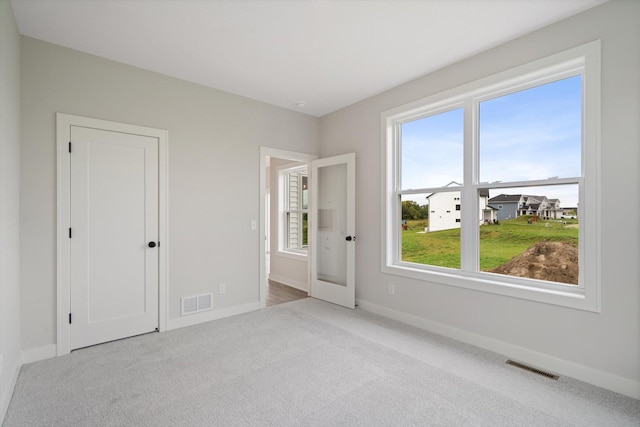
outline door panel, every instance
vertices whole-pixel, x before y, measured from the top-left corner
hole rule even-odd
[[[70,161],[71,167],[71,215],[72,237],[70,243],[71,336],[71,349],[77,348],[152,331],[158,327],[158,249],[147,246],[147,242],[156,242],[158,234],[158,138],[149,137],[104,130],[72,126],[71,137],[73,148]]]
[[[312,161],[312,183],[311,229],[313,245],[311,249],[311,296],[350,308],[355,308],[355,153]]]

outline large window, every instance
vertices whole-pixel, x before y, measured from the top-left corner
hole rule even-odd
[[[599,310],[597,261],[598,231],[598,197],[599,43],[594,42],[468,85],[383,113],[385,164],[385,222],[383,271],[431,281],[595,311]],[[576,212],[569,218],[567,212]]]
[[[305,165],[290,167],[279,169],[279,180],[280,220],[280,234],[279,238],[281,251],[290,252],[298,254],[306,254],[308,245],[308,166]]]

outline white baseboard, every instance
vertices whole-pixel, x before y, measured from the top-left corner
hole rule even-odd
[[[58,347],[54,344],[44,346],[22,351],[22,364],[26,364],[35,362],[55,357],[57,356],[56,349]]]
[[[194,325],[205,322],[219,319],[253,311],[260,309],[260,303],[258,302],[251,303],[217,310],[210,310],[179,317],[178,318],[168,319],[167,330],[171,330]]]
[[[364,310],[408,324],[441,335],[491,351],[504,355],[509,358],[546,370],[592,384],[636,399],[640,399],[640,382],[635,381],[535,351],[505,342],[446,325],[409,314],[364,301],[357,300],[358,307]]]
[[[14,390],[22,365],[18,364],[11,373],[7,373],[10,375],[9,385],[6,389],[2,391],[2,395],[0,399],[0,425],[2,425],[10,402],[13,394]]]
[[[205,322],[257,310],[261,307],[258,302],[216,310],[210,310],[172,319],[168,319],[167,326],[167,330],[171,330],[194,325]],[[57,356],[56,349],[56,345],[54,344],[28,350],[22,351],[22,363],[25,364],[55,357]]]
[[[306,292],[310,291],[309,290],[308,284],[305,282],[298,281],[287,277],[275,274],[270,274],[268,280],[272,280],[297,289]]]

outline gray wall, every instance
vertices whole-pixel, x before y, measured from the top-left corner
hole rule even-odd
[[[19,226],[20,132],[20,59],[19,55],[20,40],[10,2],[2,0],[0,4],[0,353],[1,357],[0,392],[0,423],[8,405],[13,383],[17,375],[21,359],[20,326],[20,258]]]
[[[596,39],[602,39],[602,98],[601,207],[618,205],[621,190],[628,194],[626,212],[640,212],[640,129],[640,2],[614,1],[400,86],[322,118],[321,123],[321,157],[352,151],[357,152],[357,245],[356,296],[361,302],[373,304],[381,310],[491,348],[504,348],[520,352],[570,374],[606,385],[626,385],[628,392],[640,397],[640,289],[638,285],[640,250],[640,224],[631,216],[627,219],[602,217],[601,262],[602,280],[601,313],[582,311],[400,277],[381,273],[381,112],[386,110]],[[395,296],[388,295],[388,283],[395,283]]]
[[[496,208],[497,218],[499,220],[503,220],[512,219],[517,217],[518,206],[518,202],[504,202],[500,203],[491,204],[490,206]],[[502,208],[498,210],[498,206],[502,206]]]
[[[22,289],[23,349],[27,350],[56,344],[56,200],[55,113],[60,112],[164,129],[169,133],[169,319],[179,317],[180,297],[214,291],[214,310],[236,307],[259,301],[259,232],[250,228],[251,220],[259,220],[259,145],[294,151],[317,153],[319,119],[305,115],[39,41],[23,37],[21,49],[22,67],[22,224]],[[226,295],[217,295],[218,283],[227,284]]]

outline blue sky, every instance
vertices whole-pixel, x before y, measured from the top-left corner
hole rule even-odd
[[[581,163],[581,76],[575,76],[480,103],[480,182],[486,182],[543,179],[556,176],[561,178],[580,176]],[[402,128],[402,185],[403,189],[443,186],[452,181],[463,182],[463,112],[461,108],[404,124]],[[523,193],[541,195],[560,199],[563,207],[574,207],[578,204],[577,186],[555,186],[539,188],[492,190],[490,195]],[[420,197],[411,197],[423,205]]]

